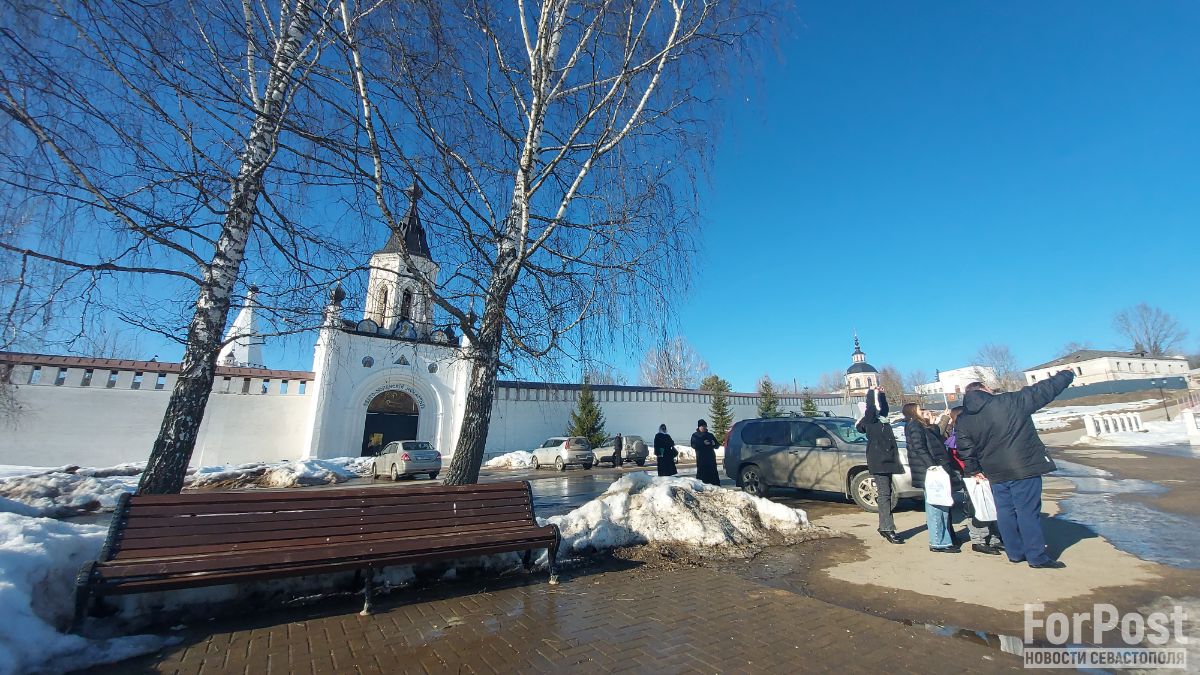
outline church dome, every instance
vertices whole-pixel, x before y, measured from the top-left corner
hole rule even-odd
[[[853,363],[846,371],[847,374],[868,373],[878,373],[877,369],[865,362]]]

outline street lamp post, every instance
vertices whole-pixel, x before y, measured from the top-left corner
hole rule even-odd
[[[1162,403],[1167,420],[1169,423],[1171,420],[1169,412],[1169,407],[1165,400],[1165,394],[1163,386],[1165,383],[1165,379],[1160,379],[1158,380],[1151,380],[1152,385],[1156,383],[1160,392],[1160,400]]]

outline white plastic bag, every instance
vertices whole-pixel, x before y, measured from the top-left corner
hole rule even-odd
[[[941,466],[933,466],[928,469],[924,480],[925,501],[933,505],[951,507],[954,503],[954,499],[949,474]]]
[[[968,495],[974,508],[974,518],[980,521],[997,521],[997,515],[996,508],[989,480],[966,477],[965,481]]]

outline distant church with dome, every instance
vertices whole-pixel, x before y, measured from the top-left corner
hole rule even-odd
[[[859,337],[855,333],[854,340],[854,350],[852,354],[852,364],[845,370],[845,387],[850,396],[864,396],[869,389],[879,384],[878,370],[867,362],[865,353],[861,349]]]

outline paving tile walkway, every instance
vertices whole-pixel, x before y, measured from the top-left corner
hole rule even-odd
[[[1018,658],[967,640],[948,638],[783,590],[769,588],[710,567],[661,570],[578,571],[556,587],[543,583],[544,577],[456,583],[415,591],[399,591],[380,601],[376,614],[362,618],[348,601],[331,601],[308,607],[213,622],[181,632],[183,642],[161,653],[103,668],[108,673],[425,673],[628,672],[632,673],[987,672],[1019,669]]]

